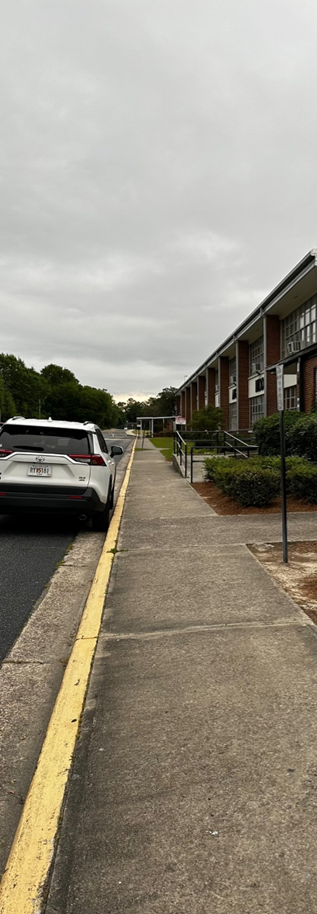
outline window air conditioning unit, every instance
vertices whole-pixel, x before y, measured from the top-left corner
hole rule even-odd
[[[263,370],[261,364],[262,363],[257,363],[253,362],[251,366],[251,374],[253,375]]]
[[[287,344],[287,348],[288,354],[292,354],[300,351],[300,342],[298,341],[292,341]]]

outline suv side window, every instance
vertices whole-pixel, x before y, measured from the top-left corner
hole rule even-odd
[[[109,454],[108,449],[108,448],[105,440],[100,430],[96,428],[95,432],[102,452]]]

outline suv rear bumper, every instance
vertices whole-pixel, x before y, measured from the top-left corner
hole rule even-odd
[[[84,515],[90,517],[105,510],[105,506],[94,489],[89,487],[83,490],[78,487],[72,487],[44,486],[40,484],[32,485],[4,484],[0,485],[0,514],[10,514],[26,512],[43,514],[48,513],[57,514],[61,513],[76,516]]]

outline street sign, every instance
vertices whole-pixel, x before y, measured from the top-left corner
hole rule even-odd
[[[284,372],[283,365],[277,365],[276,368],[277,392],[277,407],[279,412],[284,410]]]
[[[186,425],[186,419],[182,417],[176,415],[175,420],[176,425]]]

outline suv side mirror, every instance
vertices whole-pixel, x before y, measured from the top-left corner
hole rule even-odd
[[[112,445],[110,449],[110,451],[111,457],[123,454],[123,448],[120,446]]]

